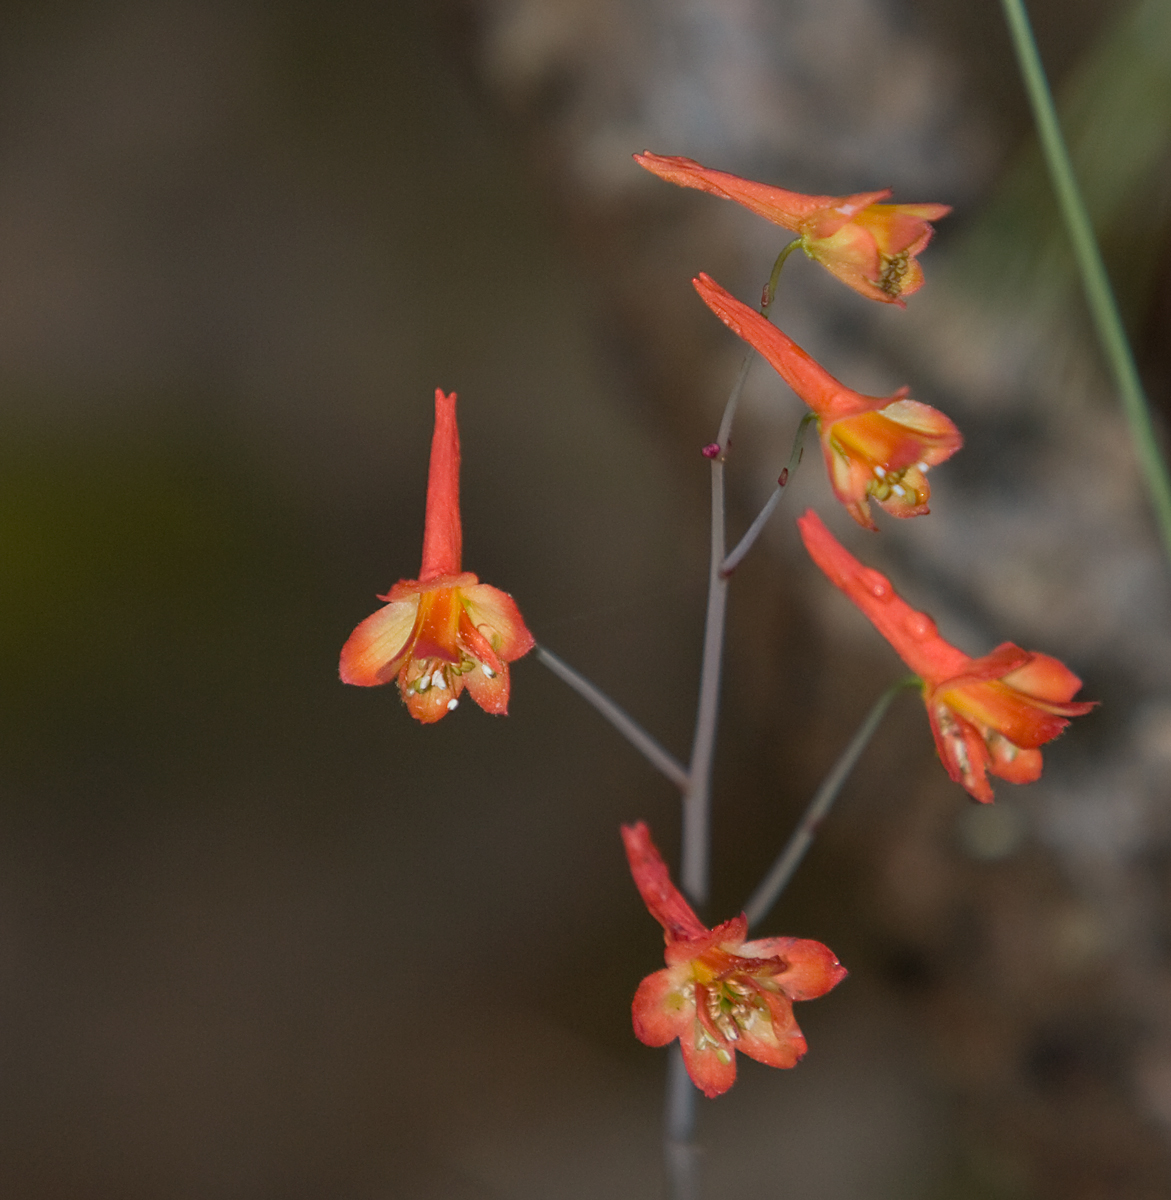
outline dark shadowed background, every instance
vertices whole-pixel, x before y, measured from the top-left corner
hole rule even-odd
[[[935,761],[921,706],[900,700],[795,886],[763,930],[826,940],[853,972],[832,996],[797,1010],[811,1053],[790,1073],[745,1065],[735,1090],[700,1114],[711,1194],[943,1200],[1166,1196],[1171,1093],[1168,589],[1115,405],[1087,334],[996,5],[908,0],[592,0],[476,0],[439,4],[59,1],[0,9],[0,1196],[22,1200],[487,1200],[658,1195],[662,1055],[633,1041],[628,1003],[639,978],[660,965],[661,937],[629,882],[616,830],[645,817],[670,857],[678,847],[673,789],[532,659],[515,664],[510,717],[494,720],[468,704],[431,729],[411,722],[393,690],[346,689],[335,677],[339,646],[392,582],[417,572],[434,387],[460,393],[466,568],[515,595],[535,635],[601,684],[681,757],[689,747],[705,584],[707,470],[703,458],[740,352],[691,294],[688,277],[703,268],[750,300],[780,245],[777,230],[719,202],[651,180],[628,157],[646,147],[813,192],[897,187],[897,199],[957,205],[924,261],[930,283],[905,313],[870,308],[803,260],[787,268],[777,320],[849,384],[875,393],[904,384],[957,417],[969,446],[937,476],[935,515],[868,539],[850,536],[811,454],[768,541],[737,575],[716,806],[714,919],[740,906],[849,732],[899,665],[797,549],[790,518],[811,503],[975,655],[1006,639],[1065,656],[1107,706],[1046,753],[1046,782],[976,811]],[[1155,399],[1166,406],[1171,24],[1167,3],[1045,2],[1036,13],[1040,41],[1097,184],[1091,195]],[[799,406],[760,368],[746,398],[731,520],[740,529],[784,461]]]

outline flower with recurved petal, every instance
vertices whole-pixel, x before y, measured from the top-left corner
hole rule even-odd
[[[679,1038],[686,1068],[694,1084],[712,1098],[730,1089],[736,1077],[736,1050],[767,1065],[792,1068],[805,1053],[806,1043],[792,1013],[792,1001],[817,998],[832,989],[847,973],[827,947],[813,940],[780,937],[746,941],[747,919],[743,914],[710,930],[704,926],[674,884],[644,822],[621,828],[632,876],[649,912],[664,927],[666,968],[646,977],[637,989],[632,1008],[635,1035],[645,1044],[658,1047]]]
[[[929,406],[907,398],[907,387],[886,398],[863,395],[842,385],[763,315],[736,299],[705,273],[692,281],[700,296],[724,323],[752,346],[768,361],[816,416],[823,452],[833,491],[859,525],[875,530],[868,501],[873,497],[885,511],[900,518],[927,514],[930,488],[925,477],[928,468],[946,460],[963,444],[961,434],[946,416]]]
[[[939,204],[879,204],[891,194],[890,189],[839,197],[801,194],[744,179],[705,167],[689,158],[661,156],[648,152],[633,157],[641,166],[667,181],[729,199],[799,235],[803,250],[851,288],[868,298],[905,307],[902,297],[914,293],[925,283],[917,255],[927,246],[934,233],[931,223],[950,213],[950,206]]]
[[[423,560],[418,580],[399,580],[382,599],[390,602],[358,625],[342,648],[339,672],[343,682],[372,687],[396,678],[410,713],[423,723],[435,722],[454,709],[465,686],[477,705],[490,713],[505,714],[509,695],[509,663],[525,654],[535,644],[511,595],[478,581],[477,575],[461,571],[462,530],[459,506],[460,445],[455,413],[456,396],[437,389],[424,530]]]
[[[1012,783],[1033,783],[1043,771],[1040,747],[1059,735],[1072,717],[1088,713],[1097,703],[1072,701],[1082,684],[1079,678],[1057,659],[1006,642],[984,657],[974,659],[942,639],[930,617],[913,609],[895,593],[885,576],[860,564],[829,532],[812,509],[797,521],[806,548],[829,579],[852,599],[922,682],[923,696],[938,753],[951,778],[982,803],[994,800],[987,771]]]

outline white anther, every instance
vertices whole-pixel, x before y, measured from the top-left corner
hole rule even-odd
[[[452,711],[458,707],[459,701],[455,698],[450,699],[447,704],[447,711]]]
[[[495,677],[495,672],[487,663],[481,663],[481,669],[485,676],[490,679]]]
[[[886,472],[882,466],[876,465],[873,469],[875,476],[881,480],[885,478]]]
[[[438,669],[432,674],[431,681],[432,686],[445,691],[447,685],[446,680],[442,672]]]
[[[906,489],[899,484],[894,484],[891,490],[898,496],[902,497],[906,495]]]
[[[919,462],[915,464],[917,468],[921,473],[926,474],[929,469],[929,465],[924,462]]]

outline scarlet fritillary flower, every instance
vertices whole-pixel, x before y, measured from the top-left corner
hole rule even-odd
[[[927,246],[935,231],[930,223],[947,215],[952,209],[945,204],[879,204],[892,194],[890,189],[839,197],[806,195],[762,184],[708,168],[685,157],[667,157],[646,152],[633,156],[641,166],[671,183],[694,188],[737,202],[769,220],[799,235],[803,251],[851,288],[870,299],[906,307],[902,297],[913,294],[925,283],[917,255]]]
[[[477,575],[461,571],[462,531],[459,504],[460,447],[455,412],[456,395],[437,389],[426,508],[422,565],[418,580],[401,580],[381,599],[390,602],[358,625],[342,648],[339,672],[344,683],[375,687],[397,677],[401,694],[412,716],[425,723],[436,722],[456,707],[464,687],[481,709],[494,714],[506,714],[509,691],[508,663],[524,655],[535,644],[511,595],[478,581]]]
[[[974,659],[942,639],[930,617],[913,609],[895,593],[885,576],[860,564],[829,532],[812,509],[797,521],[806,549],[828,578],[854,601],[913,672],[921,677],[923,696],[938,753],[950,777],[982,803],[994,800],[987,772],[1014,783],[1032,783],[1042,774],[1041,746],[1061,734],[1072,717],[1088,713],[1097,702],[1072,702],[1082,681],[1057,659],[1004,643],[984,657]]]
[[[859,525],[875,530],[869,507],[870,497],[894,517],[911,517],[927,514],[930,488],[925,477],[928,468],[948,459],[962,444],[962,436],[951,421],[936,409],[907,398],[908,387],[884,398],[859,394],[840,383],[764,316],[735,298],[705,273],[692,281],[700,296],[724,323],[760,353],[816,415],[823,452],[833,491]]]
[[[847,973],[827,947],[816,941],[784,937],[746,941],[747,918],[743,915],[707,930],[674,884],[644,822],[621,828],[633,879],[652,916],[664,927],[667,967],[646,977],[637,989],[632,1008],[634,1033],[646,1045],[661,1047],[679,1038],[686,1068],[693,1083],[711,1099],[729,1089],[736,1079],[736,1050],[768,1066],[792,1068],[806,1051],[806,1042],[793,1016],[792,1001],[817,998],[832,989]]]

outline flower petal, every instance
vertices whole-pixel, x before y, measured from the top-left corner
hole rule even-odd
[[[929,721],[940,759],[952,780],[965,788],[974,798],[983,803],[992,803],[994,796],[986,776],[991,760],[987,744],[977,728],[946,705],[935,702],[929,694],[926,698]]]
[[[847,972],[830,949],[816,940],[787,937],[776,937],[745,942],[739,952],[746,957],[763,958],[780,958],[786,967],[771,978],[791,1000],[810,1000],[824,995],[846,977]]]
[[[515,601],[505,592],[484,583],[460,590],[461,601],[471,623],[484,637],[504,662],[510,662],[524,656],[536,643],[525,624]]]
[[[682,989],[687,979],[687,972],[678,968],[664,968],[644,978],[637,989],[632,1006],[632,1018],[635,1035],[644,1044],[655,1047],[666,1045],[678,1037],[688,1036],[695,1021],[695,1004],[683,994]]]
[[[448,664],[435,660],[422,660],[413,657],[399,675],[400,693],[411,715],[424,724],[437,722],[455,708],[464,686],[463,677]]]
[[[736,1048],[755,1060],[769,1066],[785,1069],[792,1068],[806,1052],[807,1044],[793,1016],[791,1002],[783,995],[762,988],[758,994],[767,1006],[767,1012],[757,1012],[754,1019],[742,1032]]]
[[[343,682],[360,686],[374,686],[382,684],[395,677],[410,650],[419,604],[416,598],[389,603],[356,626],[342,649],[339,664],[339,674]]]
[[[693,1083],[710,1099],[722,1094],[732,1086],[736,1077],[735,1049],[730,1045],[722,1043],[713,1044],[703,1032],[698,1021],[693,1021],[691,1030],[680,1035],[680,1044],[686,1069]]]
[[[893,302],[905,308],[905,303],[897,297],[897,290],[892,296],[880,284],[883,274],[883,260],[871,235],[856,223],[843,224],[832,236],[807,239],[803,244],[807,255],[817,261],[842,282],[867,298],[887,303]]]
[[[507,664],[501,663],[496,670],[482,660],[474,665],[462,678],[471,697],[482,710],[494,715],[506,715],[510,689],[510,678]],[[485,667],[493,671],[491,677],[485,673]]]
[[[1003,737],[993,736],[988,743],[991,759],[989,770],[997,776],[1015,784],[1026,784],[1034,782],[1041,776],[1043,766],[1042,755],[1040,749],[1020,749]]]
[[[1019,748],[1034,749],[1057,737],[1068,725],[1068,718],[999,681],[994,681],[955,686],[948,680],[934,692],[938,703],[946,705],[967,720],[986,730],[994,730]]]
[[[1058,660],[1050,656],[1034,652],[1028,662],[1004,675],[1001,680],[1007,685],[1038,700],[1054,705],[1055,709],[1068,716],[1081,715],[1094,707],[1096,702],[1069,703],[1082,685],[1082,681],[1071,670]],[[1055,708],[1059,704],[1063,706],[1059,709]]]

